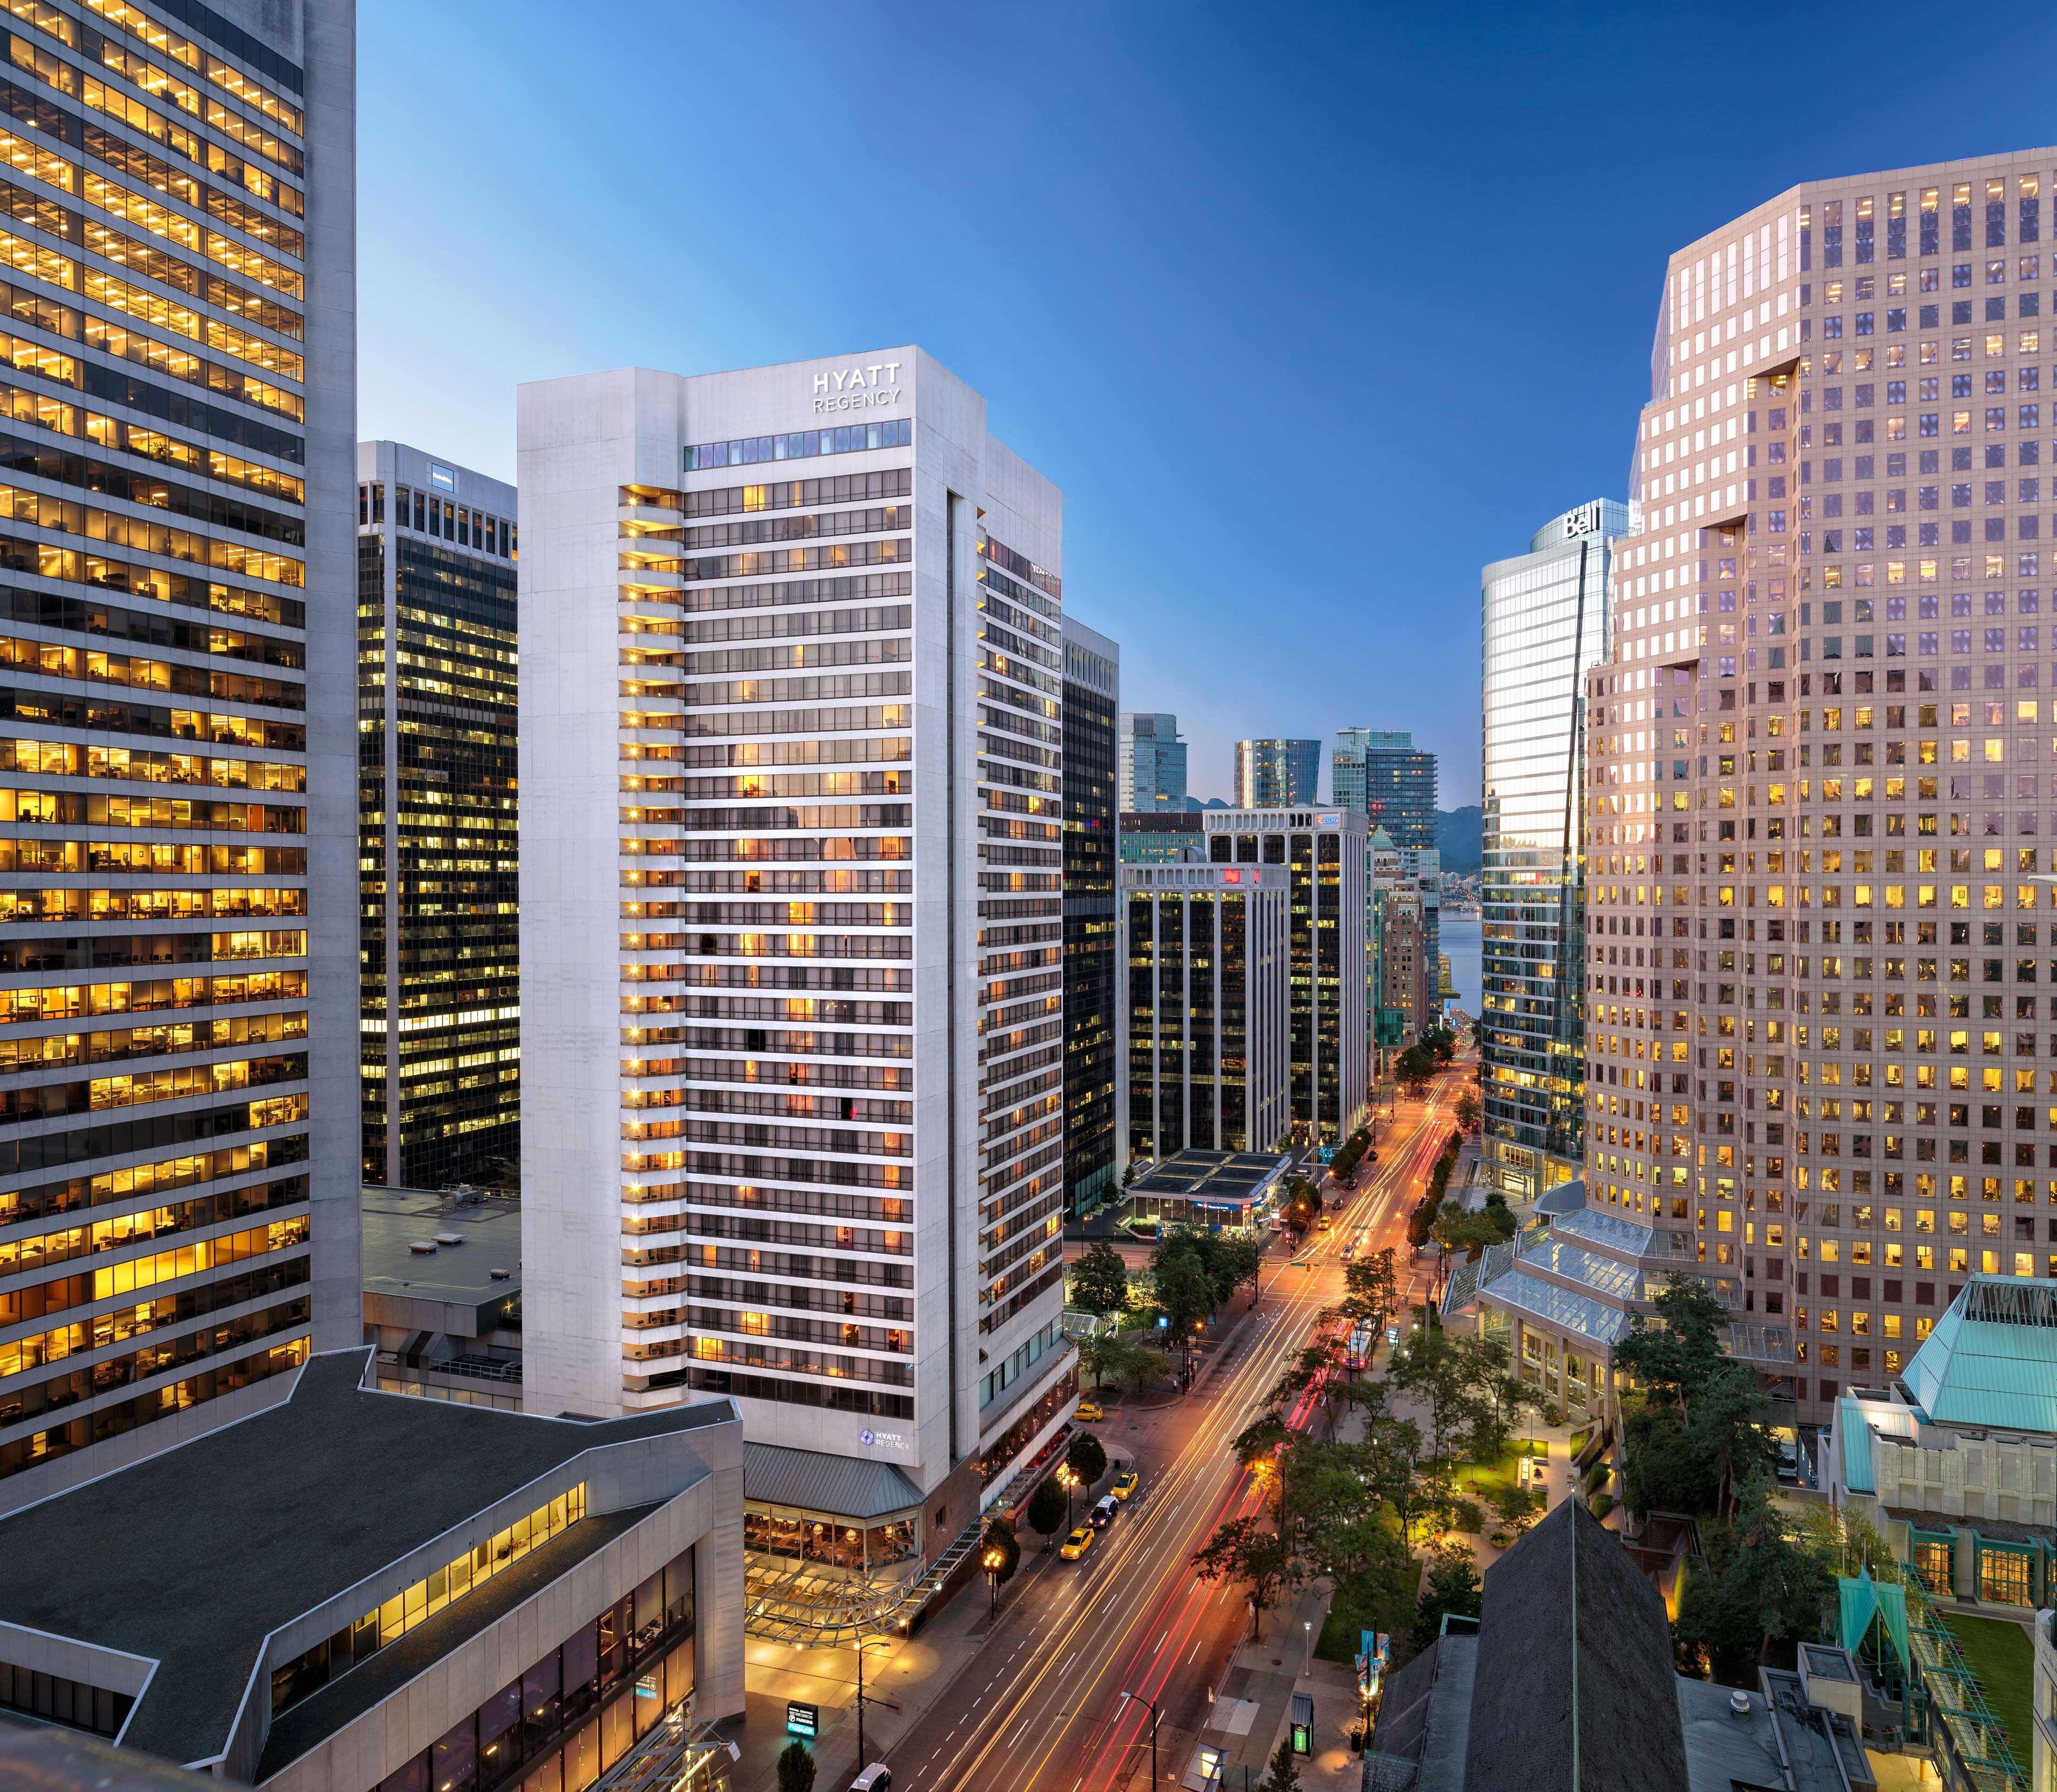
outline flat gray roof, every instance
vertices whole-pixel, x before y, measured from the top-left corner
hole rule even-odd
[[[476,1306],[519,1291],[521,1218],[518,1203],[489,1199],[476,1206],[445,1209],[444,1199],[434,1191],[367,1187],[363,1192],[361,1207],[363,1272],[366,1291],[430,1301]],[[409,1247],[414,1242],[432,1243],[438,1233],[460,1237],[462,1244],[438,1247],[433,1255],[415,1255]],[[495,1268],[512,1272],[505,1280],[495,1280],[489,1272]]]
[[[588,1449],[628,1440],[689,1431],[736,1419],[734,1406],[721,1399],[604,1422],[574,1422],[362,1390],[363,1349],[314,1357],[282,1404],[0,1520],[0,1620],[159,1661],[160,1666],[132,1715],[124,1743],[178,1762],[210,1758],[222,1749],[265,1635]],[[577,1538],[583,1522],[538,1552]]]

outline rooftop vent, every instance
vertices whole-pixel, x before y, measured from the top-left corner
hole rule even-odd
[[[434,1235],[434,1243],[442,1246],[460,1246],[464,1241],[462,1235],[447,1232],[439,1232]]]
[[[493,1267],[489,1271],[490,1278],[496,1280],[510,1279],[512,1273],[510,1270],[501,1267]]]
[[[418,1255],[434,1255],[438,1247],[433,1240],[418,1240],[410,1242],[408,1247],[410,1254]]]

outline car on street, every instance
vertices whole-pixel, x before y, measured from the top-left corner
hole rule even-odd
[[[1077,1560],[1086,1554],[1096,1540],[1097,1533],[1090,1525],[1082,1524],[1072,1531],[1060,1550],[1060,1558],[1068,1560]]]
[[[1103,1496],[1095,1504],[1088,1515],[1088,1522],[1096,1529],[1104,1529],[1113,1522],[1120,1510],[1120,1503],[1112,1493]]]
[[[1326,1232],[1332,1229],[1332,1219],[1325,1213],[1318,1222],[1317,1227],[1318,1231]]]
[[[1104,1412],[1099,1402],[1094,1399],[1081,1402],[1075,1409],[1074,1417],[1080,1421],[1100,1421],[1104,1419]]]
[[[1136,1471],[1130,1469],[1116,1476],[1112,1488],[1112,1496],[1116,1499],[1125,1502],[1136,1493],[1139,1486],[1139,1476]]]

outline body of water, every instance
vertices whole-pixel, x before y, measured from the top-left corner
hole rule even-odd
[[[1449,961],[1455,1005],[1475,1018],[1480,1013],[1481,988],[1481,921],[1476,914],[1457,917],[1445,910],[1440,923],[1440,949]]]

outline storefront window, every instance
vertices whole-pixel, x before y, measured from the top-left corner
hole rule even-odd
[[[1952,1590],[1952,1544],[1947,1540],[1916,1538],[1912,1543],[1912,1566],[1924,1588],[1932,1594],[1948,1596]]]
[[[2024,1608],[2032,1606],[2031,1560],[2027,1551],[1980,1543],[1978,1551],[1979,1596],[1982,1600]]]

